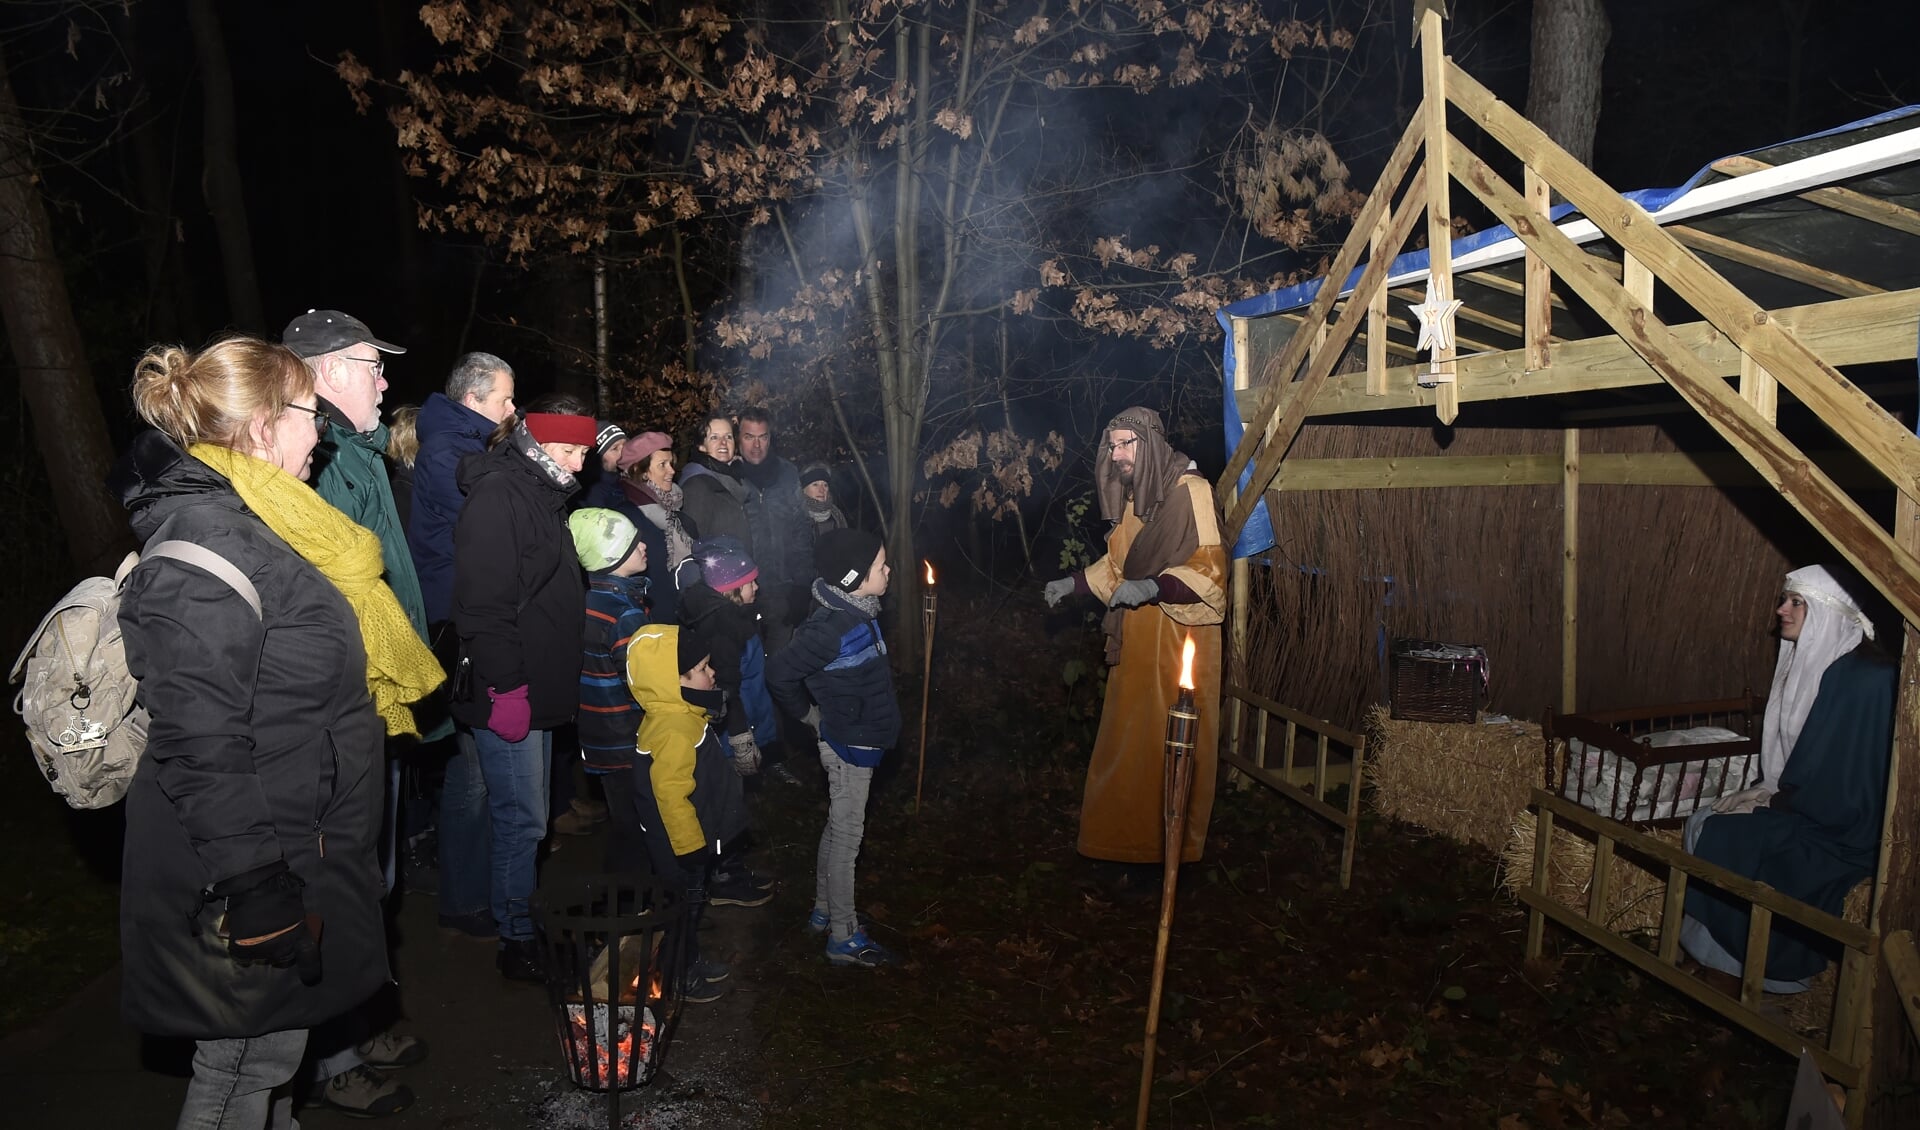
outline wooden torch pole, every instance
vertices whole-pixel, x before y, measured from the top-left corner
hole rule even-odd
[[[1168,715],[1163,784],[1163,873],[1162,896],[1143,1050],[1143,1061],[1137,1108],[1136,1130],[1145,1130],[1150,1103],[1158,1026],[1168,948],[1194,770],[1193,755],[1198,724],[1192,675],[1194,644],[1190,635],[1184,649],[1180,692]]]
[[[930,562],[924,562],[926,583],[923,592],[923,638],[924,642],[922,703],[920,719],[919,759],[914,810],[916,817],[920,811],[926,759],[931,670],[937,614],[938,593],[935,585],[934,572]]]

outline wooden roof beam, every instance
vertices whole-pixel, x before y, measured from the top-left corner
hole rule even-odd
[[[1772,252],[1686,225],[1674,224],[1664,228],[1684,245],[1708,254],[1843,297],[1855,297],[1886,292],[1882,288]]]
[[[1662,384],[1664,379],[1616,334],[1557,343],[1550,369],[1527,372],[1522,349],[1463,357],[1456,362],[1461,402],[1578,393]],[[1834,366],[1911,359],[1920,323],[1920,288],[1916,289],[1860,298],[1842,299],[1768,312],[1769,317]],[[1431,406],[1431,390],[1415,386],[1415,373],[1425,369],[1424,362],[1388,370],[1388,392],[1369,397],[1362,374],[1343,374],[1330,380],[1307,412],[1311,416]],[[1739,374],[1741,351],[1709,323],[1697,322],[1672,327],[1673,334],[1716,376],[1729,379]],[[1244,412],[1253,406],[1254,389],[1238,392]]]
[[[1554,226],[1532,223],[1526,199],[1485,163],[1462,149],[1450,168],[1466,187],[1540,254],[1563,280],[1640,353],[1761,476],[1878,588],[1909,623],[1920,622],[1920,559],[1902,547],[1825,473],[1680,342],[1672,329],[1602,272],[1594,269],[1580,248]],[[1468,91],[1472,114],[1496,138],[1542,169],[1548,180],[1594,216],[1602,191],[1625,206],[1624,220],[1638,220],[1645,214],[1614,193],[1526,120],[1456,68],[1449,76],[1478,89]],[[1645,247],[1659,251],[1640,236],[1637,223],[1628,250],[1638,255]],[[1891,473],[1851,436],[1842,435],[1883,474]],[[1894,481],[1904,492],[1913,489],[1911,477]],[[1676,273],[1661,272],[1671,285]],[[1618,210],[1609,220],[1624,218]]]
[[[1920,211],[1849,189],[1838,187],[1826,187],[1799,193],[1799,199],[1915,236],[1920,236]],[[1731,176],[1740,176],[1773,168],[1771,164],[1743,155],[1735,155],[1713,162],[1711,168]]]
[[[1517,297],[1524,297],[1524,284],[1518,281],[1508,279],[1489,270],[1464,273],[1456,276],[1457,281],[1463,281]],[[1553,293],[1550,300],[1553,307],[1564,310],[1570,309],[1564,299],[1557,293]]]
[[[1459,66],[1449,62],[1447,94],[1482,129],[1542,175],[1610,239],[1650,269],[1681,300],[1700,312],[1791,394],[1812,409],[1841,439],[1887,475],[1904,496],[1920,496],[1920,439],[1809,348],[1771,321],[1766,311],[1710,267],[1637,205],[1619,194]],[[1903,589],[1886,595],[1905,610],[1920,612],[1920,581],[1904,571],[1920,563],[1894,545],[1892,558],[1854,536],[1828,534],[1844,552],[1871,556],[1871,565],[1853,562],[1877,580]],[[1534,249],[1555,236],[1573,246],[1563,231],[1535,223],[1528,212],[1511,213],[1518,234]],[[1603,277],[1590,261],[1574,264],[1588,278]],[[1635,339],[1611,317],[1607,321],[1630,342]],[[1654,321],[1652,310],[1643,308],[1634,316]],[[1475,176],[1492,170],[1474,168]]]
[[[1461,320],[1475,323],[1524,341],[1524,329],[1520,324],[1475,309],[1470,305],[1463,305],[1456,316]],[[1401,287],[1390,292],[1393,297],[1416,304],[1424,300],[1424,292],[1408,287]],[[1554,337],[1549,340],[1558,341],[1565,339]]]

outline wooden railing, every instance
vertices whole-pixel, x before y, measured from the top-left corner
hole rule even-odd
[[[1359,822],[1359,801],[1365,769],[1365,738],[1240,687],[1229,684],[1224,689],[1230,701],[1228,742],[1223,743],[1220,756],[1234,767],[1341,829],[1342,837],[1339,877],[1342,890],[1350,886]],[[1343,775],[1348,788],[1345,809],[1336,808],[1325,800],[1330,787]],[[1313,755],[1311,766],[1296,765],[1296,755],[1303,732],[1311,738]],[[1269,763],[1268,755],[1274,720],[1282,724],[1277,768]],[[1254,733],[1250,757],[1241,750],[1241,742],[1250,712]],[[1307,787],[1303,788],[1294,779],[1303,776]]]
[[[1529,911],[1524,952],[1529,959],[1540,956],[1547,918],[1793,1055],[1807,1049],[1825,1074],[1851,1091],[1846,1118],[1856,1127],[1867,1104],[1858,1092],[1864,1081],[1870,1041],[1865,1038],[1871,970],[1880,948],[1874,932],[1784,895],[1773,888],[1706,861],[1543,790],[1532,791],[1537,826],[1532,886],[1519,892]],[[1787,919],[1844,949],[1826,1044],[1820,1045],[1759,1011],[1769,938],[1774,917]],[[1752,904],[1739,997],[1732,998],[1679,969],[1679,938],[1688,883],[1700,881]],[[1666,889],[1655,952],[1603,926],[1617,844],[1666,871]],[[1550,858],[1556,820],[1580,829],[1595,838],[1595,854],[1586,907],[1564,906],[1549,894]]]

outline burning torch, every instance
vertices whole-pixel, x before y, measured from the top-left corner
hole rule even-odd
[[[1157,1036],[1167,954],[1194,771],[1193,757],[1198,724],[1193,671],[1196,645],[1190,632],[1184,643],[1178,697],[1168,711],[1163,782],[1163,871],[1162,898],[1143,1049],[1143,1062],[1137,1109],[1137,1129],[1144,1130],[1150,1101]]]
[[[937,620],[938,594],[935,585],[935,572],[929,561],[922,560],[925,571],[925,586],[923,590],[922,622],[924,643],[922,708],[920,722],[919,763],[916,784],[915,815],[920,809],[926,759],[928,719],[929,714],[931,666]]]

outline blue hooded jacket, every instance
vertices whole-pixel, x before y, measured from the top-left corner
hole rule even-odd
[[[466,499],[458,484],[458,466],[463,457],[483,452],[496,424],[476,412],[438,392],[429,396],[418,414],[416,426],[420,442],[414,469],[414,495],[406,538],[414,561],[429,625],[449,619],[453,587],[454,527]]]

